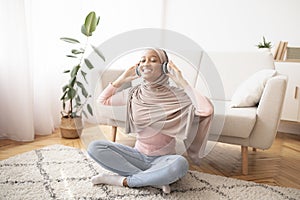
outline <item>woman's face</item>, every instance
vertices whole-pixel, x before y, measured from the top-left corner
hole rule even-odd
[[[147,50],[144,55],[144,56],[141,57],[139,66],[140,64],[139,70],[143,78],[148,81],[151,82],[155,81],[162,73],[162,69],[161,64],[162,64],[159,57],[155,51],[153,50]]]

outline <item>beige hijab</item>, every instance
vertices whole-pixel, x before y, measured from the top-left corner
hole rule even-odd
[[[188,113],[189,108],[192,104],[189,98],[183,90],[175,87],[171,87],[168,83],[168,77],[163,74],[154,82],[150,83],[144,82],[144,83],[133,88],[130,92],[128,108],[128,124],[132,132],[139,132],[147,127],[151,128],[157,132],[175,137],[178,133],[181,133],[186,124]]]
[[[190,133],[194,118],[194,107],[190,99],[183,89],[169,85],[169,77],[163,73],[156,81],[152,82],[143,81],[143,83],[132,88],[129,93],[127,108],[126,133],[137,133],[146,128],[151,128],[155,132],[152,134],[160,133],[185,140],[190,134],[194,139],[195,135]],[[167,60],[167,59],[163,51],[159,49],[154,49],[160,58],[162,63]],[[190,146],[192,142],[188,142]]]

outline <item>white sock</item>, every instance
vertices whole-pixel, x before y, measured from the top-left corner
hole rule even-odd
[[[162,189],[164,193],[169,194],[171,191],[171,189],[169,185],[164,185],[162,186],[154,186],[157,188]]]
[[[123,186],[123,181],[125,178],[125,177],[117,175],[97,174],[99,175],[93,176],[91,180],[94,185],[99,184],[105,184],[117,186]]]

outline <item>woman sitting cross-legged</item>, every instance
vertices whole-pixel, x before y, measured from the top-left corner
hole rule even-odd
[[[116,106],[127,105],[126,133],[137,133],[136,142],[134,148],[120,144],[108,141],[93,141],[88,148],[88,152],[91,157],[104,168],[117,174],[116,175],[100,174],[92,178],[92,184],[107,184],[119,186],[136,187],[150,186],[161,188],[166,194],[171,192],[169,184],[174,183],[185,175],[189,168],[188,160],[181,155],[176,155],[175,147],[177,138],[183,139],[188,155],[195,164],[200,164],[200,159],[203,154],[206,145],[209,127],[213,114],[213,107],[210,101],[194,88],[192,88],[184,78],[180,70],[173,62],[168,60],[167,54],[163,49],[155,48],[150,48],[145,51],[138,64],[129,68],[113,82],[108,85],[103,91],[98,98],[98,102],[105,105],[111,105]],[[140,77],[144,80],[141,84],[118,92],[115,91],[124,84]],[[173,80],[178,87],[169,85],[169,77]]]

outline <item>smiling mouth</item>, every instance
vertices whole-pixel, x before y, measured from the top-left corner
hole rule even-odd
[[[146,68],[141,70],[143,71],[141,72],[146,73],[151,73],[153,71],[150,69]]]

